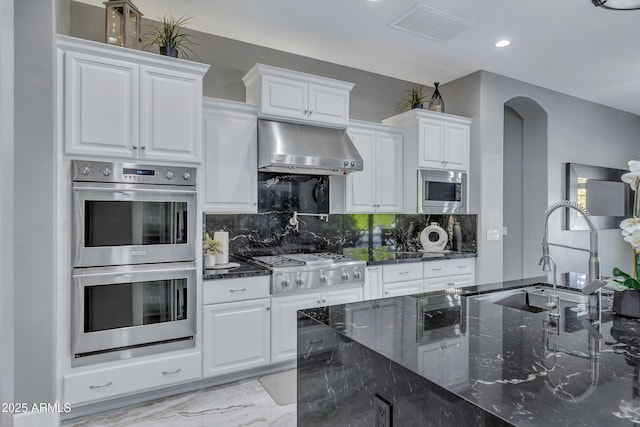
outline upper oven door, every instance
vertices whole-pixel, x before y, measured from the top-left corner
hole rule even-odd
[[[194,187],[187,187],[162,185],[75,182],[73,186],[73,251],[74,267],[122,265],[195,260],[196,192]]]

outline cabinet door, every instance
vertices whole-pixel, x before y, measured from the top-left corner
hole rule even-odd
[[[411,281],[394,283],[385,283],[383,290],[383,297],[391,297],[414,294],[423,292],[423,285],[422,280],[415,280]]]
[[[446,123],[444,130],[444,166],[448,169],[453,169],[466,171],[468,168],[469,132],[469,125],[454,123]]]
[[[271,362],[274,363],[296,359],[297,341],[297,310],[307,308],[318,307],[320,298],[318,293],[307,294],[288,296],[272,297],[271,304],[272,308],[271,313],[272,332],[271,333]]]
[[[365,270],[365,280],[363,296],[364,300],[374,299],[381,298],[383,290],[382,277],[382,267],[367,267]]]
[[[204,306],[203,313],[203,376],[219,375],[269,364],[270,358],[270,299],[253,300]]]
[[[200,162],[198,145],[201,141],[202,123],[202,77],[145,66],[141,66],[140,70],[141,74],[140,105],[141,124],[140,137],[140,149],[141,157],[148,159],[179,161]]]
[[[436,343],[424,345],[418,347],[418,373],[419,373],[426,378],[441,385],[443,384],[444,376],[444,355],[443,344],[436,342]]]
[[[349,174],[346,178],[346,213],[358,213],[375,212],[375,199],[376,165],[376,133],[372,130],[349,128],[348,133],[363,160],[363,170],[361,171]]]
[[[264,115],[284,117],[300,120],[307,120],[308,104],[308,84],[303,82],[292,79],[287,79],[274,76],[264,76],[262,79],[261,91],[260,114]]]
[[[309,88],[308,120],[320,123],[340,125],[345,127],[348,125],[349,113],[349,91],[318,85],[310,83]]]
[[[444,158],[444,122],[438,120],[422,119],[419,122],[418,137],[418,168],[442,169]]]
[[[434,278],[424,279],[424,291],[427,292],[442,290],[446,289],[450,287],[450,277],[440,277]]]
[[[72,154],[129,158],[137,156],[139,132],[139,68],[136,64],[110,59],[70,52],[65,52],[64,86],[65,136],[65,154]]]
[[[376,334],[376,303],[366,302],[361,304],[351,304],[345,311],[345,324],[347,334],[354,340],[367,346],[372,346],[375,344]]]
[[[375,203],[377,212],[402,212],[403,206],[403,193],[402,189],[403,165],[403,140],[402,135],[389,133],[376,132],[376,167],[377,173],[375,174],[376,186],[376,201]]]
[[[376,302],[375,309],[375,341],[376,350],[388,357],[394,359],[401,355],[402,347],[402,300],[382,300]]]
[[[461,337],[445,341],[444,344],[444,359],[443,368],[445,385],[455,387],[455,389],[465,389],[468,384],[469,368],[468,337],[462,335]]]
[[[251,114],[221,109],[212,110],[206,107],[204,117],[204,160],[205,174],[204,203],[203,210],[207,212],[250,213],[257,213],[257,117],[255,113]]]

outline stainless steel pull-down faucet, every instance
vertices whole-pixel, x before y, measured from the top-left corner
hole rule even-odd
[[[567,200],[563,200],[550,205],[545,211],[546,216],[545,223],[545,229],[542,244],[542,257],[539,264],[542,264],[542,270],[547,272],[551,271],[550,260],[556,266],[549,254],[549,245],[588,252],[589,252],[589,276],[588,280],[589,284],[582,289],[582,293],[588,295],[594,292],[606,283],[600,281],[598,246],[598,231],[589,212],[576,203]],[[586,249],[554,243],[548,242],[548,221],[551,214],[556,210],[564,207],[574,209],[582,215],[588,226],[590,231],[590,248]],[[555,269],[554,267],[553,294],[553,302],[557,303]],[[599,307],[599,303],[595,299],[594,304]],[[590,299],[590,306],[593,304]],[[552,304],[550,300],[550,309]]]

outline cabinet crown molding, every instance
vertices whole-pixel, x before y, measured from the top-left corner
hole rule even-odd
[[[202,76],[210,69],[210,65],[161,55],[154,53],[111,45],[107,44],[58,34],[56,36],[57,48],[64,50],[68,50],[80,53],[94,55],[98,55],[108,59],[122,60],[139,64],[160,67],[166,70],[181,71],[186,71],[199,74]]]
[[[306,83],[317,84],[332,87],[339,89],[351,91],[351,90],[356,84],[329,78],[310,74],[258,63],[256,63],[245,75],[242,79],[245,85],[248,86],[261,76],[266,75],[298,80]]]
[[[473,119],[465,117],[444,113],[435,112],[428,110],[416,108],[382,120],[382,123],[386,125],[401,127],[405,127],[409,122],[421,119],[433,119],[464,124],[470,124]]]

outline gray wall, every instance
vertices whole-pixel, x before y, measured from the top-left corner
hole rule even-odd
[[[504,226],[508,228],[508,235],[504,235],[504,259],[503,272],[504,280],[522,279],[523,265],[523,174],[523,119],[516,111],[509,107],[505,106],[504,111],[504,156],[503,163],[504,177],[503,181],[504,195],[503,213],[504,217]]]
[[[354,119],[375,122],[396,114],[396,106],[402,96],[402,92],[413,85],[412,83],[360,70],[254,45],[230,39],[195,31],[193,33],[198,43],[193,49],[198,56],[190,59],[209,64],[211,68],[205,76],[203,86],[205,96],[245,102],[245,89],[242,78],[256,62],[355,83],[350,99],[350,117]],[[104,9],[76,2],[71,2],[71,36],[102,42],[104,41]],[[143,25],[154,23],[143,18]],[[426,94],[432,90],[427,88]],[[146,30],[142,28],[143,35]]]
[[[0,6],[0,63],[0,222],[0,297],[0,402],[15,402],[13,389],[14,385],[14,317],[14,257],[13,208],[14,190],[13,181],[14,165],[13,161],[14,147],[14,63],[13,59],[14,51],[14,7],[13,0],[1,0]],[[9,427],[13,425],[12,414],[2,411],[0,415],[0,425]]]
[[[15,3],[15,166],[15,248],[15,306],[20,308],[15,312],[15,392],[14,401],[30,404],[40,402],[56,402],[56,392],[56,272],[55,171],[56,157],[54,105],[54,59],[53,41],[55,10],[55,0],[20,0]]]
[[[471,159],[470,176],[472,196],[470,210],[479,214],[477,277],[480,284],[502,280],[503,262],[503,241],[486,241],[486,229],[503,229],[503,169],[495,165],[503,165],[504,104],[513,98],[526,97],[536,102],[548,115],[546,165],[533,165],[547,168],[547,182],[531,183],[546,188],[546,205],[565,198],[563,168],[565,162],[574,162],[623,169],[627,169],[627,160],[640,158],[640,116],[624,112],[484,71],[480,71],[445,85],[442,90],[449,112],[473,117],[471,136]],[[619,230],[601,230],[600,235],[601,272],[609,275],[614,266],[630,269],[630,246],[621,239]],[[562,230],[562,215],[556,212],[549,221],[550,239],[560,243],[584,247],[589,245],[588,232]],[[587,272],[587,257],[584,253],[556,248],[551,248],[560,272],[572,271]],[[543,227],[536,222],[532,227]]]

